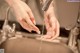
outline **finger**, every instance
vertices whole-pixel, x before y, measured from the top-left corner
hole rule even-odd
[[[29,14],[26,14],[26,18],[25,19],[26,21],[30,26],[32,30],[38,32],[36,33],[40,34],[40,32],[38,28],[34,25],[30,19],[31,18],[27,15]]]
[[[59,23],[57,19],[54,14],[54,17],[53,14],[50,14],[51,19],[50,20],[52,27],[53,31],[55,31],[55,34],[52,39],[54,39],[58,37],[59,35],[59,26],[60,28]]]
[[[55,30],[54,32],[51,27],[48,32],[47,30],[47,34],[45,35],[47,35],[47,39],[51,39],[55,34]]]
[[[22,20],[18,20],[20,24],[22,27],[30,32],[32,31],[30,30],[32,30],[29,26],[25,21],[23,18]]]
[[[43,38],[46,39],[51,39],[53,37],[51,35],[47,34],[46,35],[45,34]]]
[[[60,32],[60,28],[59,30],[60,27],[58,21],[56,24],[55,35],[55,37],[54,35],[52,39],[54,39],[58,37]]]
[[[50,24],[52,29],[55,30],[56,26],[56,23],[57,21],[54,16],[51,16],[51,13],[49,17],[50,17]]]
[[[45,20],[44,18],[46,29],[48,30],[50,27],[49,23],[49,19],[46,15],[45,18]]]
[[[32,30],[36,31],[37,33],[40,33],[39,29],[33,23],[34,21],[33,22],[31,20],[35,20],[30,18],[30,16],[28,15],[28,13],[30,10],[29,6],[22,2],[23,5],[24,6],[24,10],[26,10],[26,13],[25,14],[26,14],[26,16],[25,19],[29,26],[30,25],[31,28],[32,28]],[[31,13],[29,13],[30,15],[33,16]],[[26,14],[27,13],[27,14]]]
[[[55,33],[54,30],[53,32],[51,28],[49,28],[46,34],[46,35],[43,36],[44,39],[51,39]]]
[[[36,23],[34,17],[34,16],[31,10],[29,10],[28,14],[30,18],[30,19],[36,26]]]
[[[59,35],[59,23],[57,21],[55,26],[56,28],[55,29],[51,27],[51,28],[48,29],[47,33],[44,37],[44,38],[49,39],[56,39]],[[53,31],[53,29],[54,29],[54,30]]]
[[[23,5],[24,6],[24,10],[26,10],[26,12],[25,12],[26,16],[24,18],[28,24],[28,25],[30,25],[31,28],[32,28],[32,30],[37,31],[38,33],[40,33],[39,29],[36,27],[31,20],[34,20],[34,19],[30,19],[30,16],[28,14],[29,11],[30,11],[30,9],[29,6],[26,5],[25,3],[22,2]],[[31,14],[32,17],[34,16]],[[26,13],[27,13],[27,14]],[[37,30],[36,29],[37,29]]]

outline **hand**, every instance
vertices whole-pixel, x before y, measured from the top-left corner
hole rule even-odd
[[[54,13],[54,7],[50,5],[47,11],[45,12],[44,13],[44,19],[47,31],[47,33],[44,37],[43,35],[43,38],[50,39],[54,39],[58,37],[59,35],[59,28],[60,26],[58,21]]]
[[[37,32],[39,35],[40,33],[39,29],[34,25],[36,24],[35,21],[34,17],[31,10],[28,5],[24,2],[20,0],[6,0],[7,2],[7,4],[8,2],[11,7],[16,17],[18,22],[19,22],[22,27],[30,32],[32,31],[32,30]]]

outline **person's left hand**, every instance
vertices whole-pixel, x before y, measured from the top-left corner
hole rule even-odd
[[[58,37],[59,35],[59,28],[60,26],[58,21],[55,15],[54,11],[54,7],[53,6],[49,6],[48,10],[44,12],[44,20],[47,32],[46,35],[43,36],[43,38],[50,39],[54,39]]]

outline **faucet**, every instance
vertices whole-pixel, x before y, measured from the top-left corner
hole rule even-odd
[[[69,47],[75,49],[77,42],[77,38],[80,33],[80,11],[79,13],[78,16],[79,14],[77,21],[77,22],[74,28],[72,28],[70,32],[69,38],[68,42],[69,40],[68,45]]]
[[[79,34],[79,28],[77,27],[73,27],[75,28],[71,29],[69,37],[69,38],[68,42],[69,40],[68,45],[70,48],[75,48],[77,40],[77,38]]]
[[[15,25],[14,23],[12,28],[8,23],[8,15],[10,8],[8,8],[6,13],[6,17],[4,22],[3,25],[1,32],[1,35],[2,39],[0,40],[0,44],[7,40],[9,38],[15,36]]]

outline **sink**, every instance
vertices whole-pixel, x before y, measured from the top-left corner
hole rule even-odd
[[[30,38],[22,37],[23,38],[9,39],[7,40],[0,45],[0,48],[4,49],[4,52],[7,53],[75,53],[65,44],[60,42],[58,43],[45,41],[38,40],[34,38]],[[25,32],[25,36],[31,37],[31,36],[35,37],[37,35],[33,34],[30,34],[30,35],[26,33]]]

